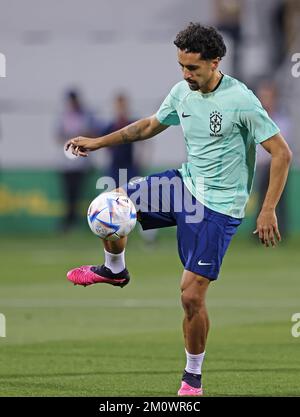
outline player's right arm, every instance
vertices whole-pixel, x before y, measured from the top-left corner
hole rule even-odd
[[[160,133],[170,127],[159,122],[155,115],[152,116],[139,120],[117,131],[102,137],[97,138],[77,137],[69,140],[66,145],[66,150],[71,149],[73,154],[84,157],[88,156],[88,151],[94,151],[101,148],[138,141],[146,140]]]

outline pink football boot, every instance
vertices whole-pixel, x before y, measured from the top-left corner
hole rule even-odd
[[[123,287],[129,283],[130,277],[127,269],[125,268],[124,270],[117,274],[112,273],[112,271],[104,265],[98,266],[86,265],[70,270],[67,274],[67,279],[76,285],[81,285],[86,286],[98,283],[107,283],[116,286]]]
[[[178,396],[201,396],[203,395],[203,391],[202,387],[198,388],[195,388],[191,386],[184,381],[182,381],[181,386],[178,392]]]
[[[189,373],[185,369],[182,377],[181,386],[178,392],[178,396],[201,396],[203,395],[203,391],[201,381],[201,374],[197,374]]]

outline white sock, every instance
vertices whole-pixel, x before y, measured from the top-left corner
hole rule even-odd
[[[108,268],[114,273],[116,274],[124,270],[125,268],[125,248],[122,253],[116,254],[115,254],[108,252],[104,249],[105,257],[105,261],[104,265]]]
[[[204,359],[205,354],[205,350],[203,353],[197,354],[192,354],[188,353],[186,349],[185,349],[187,361],[185,370],[190,373],[197,374],[201,374],[202,367],[202,363]]]

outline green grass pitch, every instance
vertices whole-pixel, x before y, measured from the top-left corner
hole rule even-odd
[[[127,248],[127,264],[132,276],[132,282],[123,289],[100,284],[85,288],[71,285],[66,279],[66,271],[74,266],[102,262],[101,244],[92,234],[77,232],[68,236],[28,237],[1,237],[0,313],[6,316],[6,338],[0,337],[0,396],[176,396],[185,362],[183,339],[181,328],[183,315],[179,289],[182,267],[178,259],[174,231],[169,231],[167,235],[163,234],[155,245],[147,248],[136,234]],[[206,396],[300,396],[300,338],[293,338],[291,332],[291,316],[300,310],[299,255],[300,243],[296,238],[274,249],[267,249],[254,243],[236,237],[225,258],[219,280],[211,285],[208,292],[208,306],[211,324],[207,347],[207,354],[203,367],[203,383]]]

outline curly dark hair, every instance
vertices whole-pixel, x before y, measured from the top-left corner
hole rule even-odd
[[[174,42],[174,43],[180,50],[188,52],[199,53],[201,54],[201,59],[207,60],[214,59],[218,57],[221,59],[226,53],[226,47],[222,37],[217,31],[214,27],[208,26],[204,26],[199,23],[190,22],[188,26],[183,30],[178,33]]]

